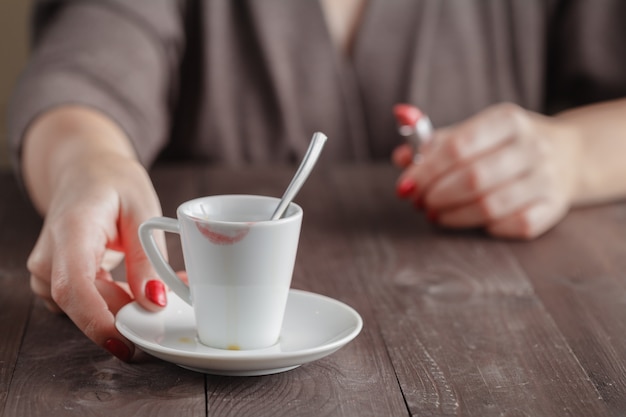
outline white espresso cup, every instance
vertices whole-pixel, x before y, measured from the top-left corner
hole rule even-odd
[[[179,296],[194,308],[198,337],[203,344],[214,348],[236,350],[262,349],[276,344],[280,334],[297,251],[303,212],[301,207],[294,203],[290,204],[283,218],[276,220],[269,220],[279,202],[279,198],[251,195],[217,195],[187,201],[177,208],[177,219],[165,217],[151,218],[139,227],[139,236],[145,253],[164,282]],[[185,267],[188,275],[189,286],[179,279],[158,248],[153,235],[154,228],[180,234]]]

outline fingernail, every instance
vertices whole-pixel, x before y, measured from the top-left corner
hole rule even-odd
[[[116,357],[121,360],[125,362],[129,362],[131,358],[131,351],[128,346],[121,341],[117,339],[112,338],[107,340],[104,344],[104,348]]]
[[[397,121],[400,125],[407,126],[414,126],[422,115],[421,111],[417,108],[411,105],[407,104],[398,104],[393,107],[393,111]]]
[[[406,198],[417,190],[417,185],[413,179],[407,178],[403,178],[397,186],[396,191],[398,198]]]
[[[430,211],[427,211],[427,217],[428,221],[432,223],[436,223],[438,219],[438,213],[432,210],[428,210]]]
[[[145,294],[148,300],[157,305],[164,308],[167,304],[167,299],[165,287],[161,281],[157,280],[151,280],[146,283],[145,290]]]

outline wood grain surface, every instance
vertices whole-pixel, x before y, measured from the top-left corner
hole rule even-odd
[[[25,263],[42,222],[22,196],[10,173],[0,174],[0,212],[0,416],[377,416],[626,416],[626,204],[621,203],[574,211],[552,231],[532,242],[492,240],[480,231],[449,232],[427,223],[425,216],[394,196],[395,169],[384,165],[333,167],[315,170],[296,199],[305,212],[292,287],[333,297],[354,307],[364,319],[364,329],[354,341],[330,356],[281,374],[256,377],[223,377],[192,372],[142,353],[130,364],[122,363],[91,343],[66,317],[48,312],[30,293]],[[179,203],[205,194],[248,193],[281,196],[291,177],[294,167],[258,167],[234,169],[196,165],[172,165],[158,167],[151,173],[166,216],[173,216]],[[178,236],[167,236],[172,266],[183,269]]]

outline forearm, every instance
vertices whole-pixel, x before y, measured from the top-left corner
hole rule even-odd
[[[624,159],[626,155],[626,99],[622,99],[583,107],[568,111],[556,116],[559,120],[565,121],[576,131],[579,142],[579,167],[574,167],[577,177],[572,202],[573,206],[604,202],[626,197],[626,163]]]
[[[116,154],[122,157],[136,159],[133,148],[125,134],[115,123],[99,112],[85,107],[75,106],[64,106],[50,111],[38,117],[27,131],[22,150],[22,173],[27,190],[35,206],[41,213],[45,214],[64,170],[78,161],[91,161],[95,163],[105,155]]]

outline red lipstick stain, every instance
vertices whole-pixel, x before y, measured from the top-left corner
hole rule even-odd
[[[249,232],[250,228],[248,227],[243,227],[239,230],[229,231],[227,234],[220,231],[215,230],[211,229],[208,225],[196,222],[196,226],[200,233],[210,241],[215,244],[222,245],[231,245],[240,241],[246,237]]]

